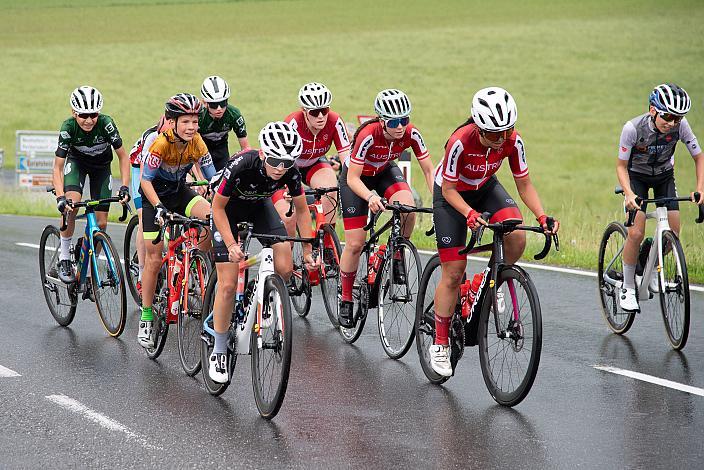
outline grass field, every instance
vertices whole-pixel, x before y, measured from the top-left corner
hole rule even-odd
[[[704,3],[700,1],[620,1],[433,1],[378,2],[268,1],[217,2],[152,0],[72,1],[28,0],[23,2],[0,0],[0,48],[3,61],[0,95],[0,147],[5,147],[7,164],[12,165],[15,129],[56,129],[69,114],[68,95],[76,85],[88,83],[99,88],[105,96],[104,112],[114,117],[126,143],[131,144],[157,117],[166,98],[179,90],[197,93],[203,77],[215,73],[227,78],[233,90],[232,102],[243,110],[252,137],[265,122],[280,118],[296,108],[296,93],[301,84],[314,80],[326,83],[334,94],[333,107],[349,120],[369,112],[377,90],[397,86],[408,93],[414,105],[413,122],[422,130],[434,161],[439,161],[448,134],[467,116],[472,93],[483,86],[501,85],[513,93],[519,108],[518,128],[525,140],[531,175],[548,212],[562,220],[563,251],[549,256],[549,262],[594,269],[599,236],[607,222],[620,217],[621,200],[612,194],[618,139],[623,122],[645,111],[650,88],[664,81],[675,81],[687,89],[694,101],[688,120],[704,141],[704,83],[700,67],[704,60]],[[694,208],[685,204],[682,212],[685,223],[682,235],[693,281],[704,282],[704,246],[702,226],[693,226]],[[679,191],[688,193],[694,186],[694,166],[685,149],[678,149],[676,171]],[[0,212],[25,212],[27,205],[6,191],[0,197]],[[506,167],[499,174],[510,193],[517,194]],[[420,186],[419,168],[415,168],[415,185],[429,204],[428,190]],[[434,243],[419,236],[418,243],[430,248]]]

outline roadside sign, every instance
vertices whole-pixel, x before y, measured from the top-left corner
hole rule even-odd
[[[53,131],[43,131],[17,130],[16,135],[16,169],[18,186],[29,189],[40,189],[51,183],[55,152],[57,145],[59,132]]]

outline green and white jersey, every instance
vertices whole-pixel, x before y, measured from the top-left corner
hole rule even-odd
[[[234,130],[238,138],[243,138],[247,136],[245,121],[239,109],[229,104],[222,118],[216,120],[210,115],[206,105],[202,110],[199,116],[199,132],[208,147],[212,145],[221,144],[227,142],[229,132]]]
[[[88,168],[96,168],[109,166],[113,156],[111,146],[115,149],[122,147],[123,143],[115,123],[111,117],[100,113],[97,123],[90,132],[85,132],[78,124],[75,118],[71,117],[63,122],[59,133],[58,146],[55,153],[57,157],[62,158],[70,157],[75,159]]]

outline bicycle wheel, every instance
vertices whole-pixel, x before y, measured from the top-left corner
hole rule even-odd
[[[291,278],[292,283],[298,295],[290,295],[291,301],[295,310],[300,317],[306,317],[309,312],[311,304],[312,291],[307,270],[305,267],[302,244],[298,242],[294,242],[292,255],[293,263],[293,270]],[[297,231],[298,237],[301,234]]]
[[[516,266],[505,266],[497,273],[496,292],[503,291],[503,302],[497,302],[496,311],[490,289],[484,297],[479,320],[478,343],[481,368],[483,377],[488,390],[496,402],[505,406],[515,406],[527,396],[535,379],[539,367],[542,345],[542,319],[538,296],[532,281],[522,269]]]
[[[153,307],[154,319],[152,336],[154,340],[154,347],[145,349],[147,356],[151,359],[157,359],[163,351],[168,334],[169,326],[167,322],[167,317],[169,306],[169,284],[167,274],[168,269],[167,260],[163,261],[157,277],[157,281],[153,301]]]
[[[339,302],[338,287],[338,283],[340,276],[339,262],[342,251],[341,244],[333,226],[327,224],[322,227],[324,234],[324,244],[322,260],[320,287],[325,308],[330,321],[334,328],[339,328],[338,314]]]
[[[378,328],[382,346],[386,354],[393,359],[398,359],[404,356],[410,348],[414,336],[415,308],[418,297],[419,284],[422,274],[419,255],[415,246],[408,240],[403,239],[396,242],[394,247],[395,253],[387,257],[380,268],[380,282],[378,302]]]
[[[598,268],[598,286],[603,316],[608,326],[614,333],[623,334],[629,330],[635,320],[636,312],[625,311],[620,308],[619,301],[620,290],[623,284],[623,269],[622,254],[627,236],[626,228],[620,223],[612,222],[607,227],[604,233],[599,247]]]
[[[418,293],[415,312],[415,334],[417,350],[419,359],[423,372],[431,383],[436,384],[441,384],[450,379],[436,373],[431,366],[429,352],[429,348],[433,344],[435,335],[434,304],[434,298],[436,289],[441,277],[441,266],[438,254],[432,256],[424,268],[419,285]]]
[[[106,233],[99,231],[93,234],[94,250],[94,268],[91,280],[96,306],[103,325],[110,336],[117,337],[123,332],[126,321],[126,292],[124,275],[119,255],[110,238]]]
[[[68,326],[74,319],[77,303],[77,296],[72,290],[76,287],[64,284],[58,277],[58,266],[60,247],[60,232],[54,225],[47,225],[42,233],[39,248],[39,259],[40,277],[45,298],[51,314],[59,325]]]
[[[186,287],[182,292],[182,298],[178,314],[178,326],[177,333],[179,357],[185,373],[189,376],[193,376],[201,369],[201,357],[200,336],[202,328],[203,314],[203,300],[211,267],[207,256],[198,249],[193,249],[189,255],[190,259],[186,274]]]
[[[676,234],[671,231],[663,232],[662,246],[663,259],[662,268],[664,283],[659,285],[661,311],[668,339],[673,349],[680,350],[684,348],[688,338],[690,322],[690,295],[686,262],[681,244]]]
[[[261,310],[263,318],[268,314],[271,319],[271,324],[267,326],[260,325],[259,334],[252,332],[250,345],[252,354],[252,379],[255,401],[260,415],[266,419],[272,419],[278,412],[283,402],[288,382],[292,349],[291,313],[287,290],[283,279],[277,274],[271,274],[265,281]]]
[[[137,252],[137,240],[139,221],[138,216],[134,215],[130,220],[127,226],[125,233],[123,255],[125,270],[125,275],[131,296],[138,305],[141,305],[141,298],[137,289],[137,283],[139,275],[139,264]]]
[[[370,287],[368,283],[368,260],[369,254],[366,250],[361,253],[353,288],[354,315],[356,319],[355,327],[351,328],[346,328],[339,325],[339,331],[344,341],[351,345],[358,339],[362,332],[367,318],[370,292]]]

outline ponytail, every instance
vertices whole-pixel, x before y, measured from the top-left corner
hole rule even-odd
[[[358,127],[353,136],[352,142],[351,145],[353,149],[355,144],[358,136],[362,129],[371,124],[378,122],[382,119],[378,116],[374,118],[364,122]]]
[[[473,117],[470,116],[466,121],[458,126],[451,134],[451,136],[458,130],[470,124],[472,124],[475,122],[474,121]],[[449,137],[444,146],[446,148],[449,141]]]

